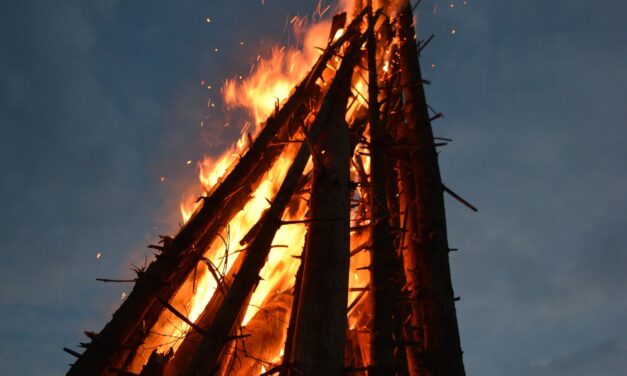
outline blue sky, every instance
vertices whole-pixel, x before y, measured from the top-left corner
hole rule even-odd
[[[266,54],[271,44],[288,42],[284,27],[289,16],[312,14],[314,1],[259,0],[173,2],[136,0],[35,1],[7,1],[0,16],[0,228],[0,375],[53,375],[63,373],[72,359],[60,350],[83,341],[82,330],[100,330],[120,302],[120,296],[129,286],[98,284],[95,277],[129,277],[129,263],[141,264],[150,253],[145,247],[161,234],[172,234],[178,225],[177,205],[185,187],[193,183],[197,172],[184,162],[222,151],[237,131],[236,126],[224,128],[222,112],[206,108],[208,99],[219,100],[219,88],[224,79],[245,73],[257,54]],[[461,250],[452,255],[454,289],[462,299],[457,304],[466,366],[469,375],[623,375],[627,369],[627,272],[627,176],[624,165],[627,160],[627,52],[626,3],[617,0],[585,1],[453,1],[424,0],[420,8],[420,36],[436,35],[422,57],[425,78],[433,82],[427,89],[429,103],[447,117],[433,124],[436,135],[455,139],[440,155],[444,183],[480,207],[476,215],[454,201],[447,200],[450,244]],[[213,85],[213,91],[200,86],[201,79]],[[208,127],[198,127],[204,118]]]

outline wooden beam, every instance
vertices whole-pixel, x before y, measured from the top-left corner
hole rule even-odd
[[[303,260],[303,276],[297,312],[294,333],[291,362],[295,368],[288,370],[288,375],[333,376],[342,374],[344,358],[346,327],[346,315],[350,244],[349,234],[350,192],[350,143],[348,126],[344,118],[349,96],[352,75],[363,39],[359,39],[348,48],[316,121],[320,121],[322,128],[320,137],[315,142],[315,149],[320,157],[320,164],[314,167],[309,213],[312,220],[309,225],[305,256]]]
[[[379,106],[379,91],[377,65],[377,46],[373,13],[369,11],[368,15],[367,48],[368,74],[368,92],[370,135],[371,188],[370,210],[372,217],[370,229],[371,257],[370,269],[371,283],[372,316],[370,338],[370,354],[371,362],[368,374],[375,376],[384,376],[394,374],[394,360],[393,315],[394,293],[392,284],[395,270],[393,239],[389,227],[389,212],[387,204],[385,149],[384,141],[385,137]]]
[[[423,144],[432,146],[404,152],[409,165],[401,165],[402,189],[407,210],[408,222],[407,248],[404,254],[406,276],[410,290],[411,319],[408,324],[409,341],[422,345],[406,347],[411,374],[443,375],[458,376],[465,375],[453,295],[449,264],[443,192],[433,134],[420,71],[411,6],[407,1],[399,17],[400,56],[401,64],[401,86],[403,90],[405,123],[399,128],[401,144]]]

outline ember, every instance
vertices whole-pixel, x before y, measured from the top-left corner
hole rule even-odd
[[[204,193],[194,202],[180,204],[185,225],[175,237],[163,236],[159,244],[150,246],[159,252],[149,267],[137,269],[136,284],[106,327],[90,341],[83,354],[67,351],[79,357],[67,375],[248,375],[271,374],[292,375],[339,375],[345,373],[377,375],[464,375],[450,273],[443,198],[444,191],[470,206],[441,183],[436,148],[430,122],[442,115],[431,115],[426,104],[417,55],[429,40],[417,45],[409,2],[379,1],[373,8],[357,1],[350,8],[352,21],[342,12],[329,21],[321,21],[304,30],[306,50],[274,49],[270,60],[259,59],[251,76],[227,82],[222,91],[228,105],[245,107],[256,122],[245,125],[240,139],[220,157],[198,163]],[[304,27],[297,16],[289,23]]]

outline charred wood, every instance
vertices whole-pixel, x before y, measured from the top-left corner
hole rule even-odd
[[[376,34],[373,15],[370,11],[368,15],[369,26],[367,44],[368,76],[368,92],[370,131],[371,189],[370,211],[375,219],[371,222],[370,241],[372,245],[370,270],[372,291],[370,295],[372,299],[373,315],[370,338],[371,361],[369,374],[376,376],[391,375],[394,368],[393,361],[394,343],[393,332],[393,297],[394,293],[392,283],[394,276],[394,252],[393,241],[389,228],[389,212],[387,206],[384,130],[380,117],[378,76],[376,59],[377,53]]]
[[[411,337],[406,340],[424,343],[422,351],[419,346],[406,347],[411,374],[444,375],[456,376],[465,374],[462,358],[449,266],[443,193],[435,146],[406,152],[411,167],[401,166],[402,187],[408,207],[408,249],[403,253],[407,280],[411,288]],[[419,53],[414,42],[415,34],[410,4],[406,4],[400,15],[399,25],[401,70],[401,83],[405,100],[404,109],[405,122],[400,130],[400,137],[408,144],[433,144],[433,135],[430,123],[428,107],[426,103],[418,58]]]
[[[305,256],[303,260],[303,276],[297,312],[294,335],[292,349],[292,362],[296,370],[289,370],[289,375],[305,374],[310,376],[323,375],[327,376],[340,375],[343,369],[346,327],[346,313],[350,246],[349,237],[350,187],[350,143],[348,126],[344,118],[350,90],[350,84],[361,40],[348,47],[343,60],[316,120],[321,126],[321,136],[315,140],[315,148],[321,157],[321,164],[314,167],[314,172],[309,210],[312,221],[309,225]]]

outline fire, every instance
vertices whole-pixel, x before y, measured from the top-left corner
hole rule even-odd
[[[293,22],[295,34],[298,38],[303,40],[303,48],[293,48],[277,47],[273,48],[269,59],[259,59],[258,64],[254,68],[252,75],[240,82],[236,80],[228,80],[223,89],[223,93],[226,105],[232,107],[241,107],[247,109],[258,127],[277,106],[289,96],[293,87],[301,80],[321,53],[320,48],[327,44],[328,31],[330,27],[330,21],[321,21],[305,29],[302,22]]]
[[[445,191],[475,211],[474,207],[439,183],[436,146],[430,125],[429,108],[425,101],[418,56],[427,41],[418,44],[412,20],[413,10],[409,1],[343,1],[344,6],[355,18],[347,24],[347,13],[335,15],[331,21],[321,19],[331,7],[320,4],[311,19],[295,17],[289,22],[302,42],[298,48],[274,47],[267,58],[257,57],[248,77],[227,80],[221,89],[225,105],[247,111],[250,120],[240,127],[240,137],[219,156],[178,160],[198,169],[200,185],[181,202],[180,209],[185,224],[175,237],[163,236],[154,261],[144,267],[136,267],[135,288],[121,294],[122,306],[101,333],[85,332],[92,341],[83,354],[63,349],[78,358],[69,374],[107,374],[114,371],[131,374],[252,375],[281,373],[328,374],[351,372],[464,375],[454,303],[448,270],[448,249],[442,202],[435,199]],[[425,351],[440,355],[424,363]],[[240,118],[240,110],[230,119]]]
[[[221,90],[225,101],[230,108],[239,107],[245,109],[254,121],[245,125],[238,140],[220,156],[206,158],[197,164],[199,171],[199,180],[205,196],[211,192],[238,161],[248,145],[250,138],[257,134],[263,121],[290,95],[294,87],[305,75],[321,53],[321,48],[327,45],[331,23],[325,20],[309,25],[299,19],[293,20],[295,32],[303,41],[301,48],[273,48],[269,59],[259,59],[251,69],[252,75],[242,80],[228,79]],[[255,325],[258,316],[277,304],[287,307],[288,317],[291,304],[291,291],[300,262],[299,257],[303,249],[307,226],[303,223],[283,225],[276,233],[268,259],[260,274],[260,281],[251,297],[242,321],[242,326]],[[286,147],[279,158],[266,174],[243,209],[226,225],[220,236],[204,251],[204,257],[211,261],[224,276],[228,273],[242,247],[240,241],[259,220],[276,194],[300,145],[294,144]],[[199,266],[169,303],[193,322],[197,320],[218,288],[217,282],[204,266]],[[165,311],[143,345],[145,352],[139,354],[130,370],[139,371],[154,347],[164,354],[171,348],[176,351],[190,327],[169,311]],[[351,249],[365,248],[351,258],[349,305],[360,305],[367,300],[362,299],[369,282],[369,253],[364,245],[368,240],[367,231],[356,231],[351,234]],[[265,357],[270,364],[276,364],[280,362],[284,352],[283,346],[287,321],[276,318],[278,346],[265,349]],[[367,83],[356,73],[353,85],[352,92],[355,99],[347,113],[349,119],[362,107],[366,106]],[[303,220],[307,211],[307,197],[294,197],[287,209],[283,220]],[[196,200],[197,196],[181,201],[180,209],[183,221],[187,222],[202,203]],[[259,364],[247,370],[243,368],[236,374],[260,374],[269,367]],[[349,327],[354,330],[361,318],[357,313],[349,317]],[[369,174],[369,157],[357,157],[364,171]],[[355,197],[365,203],[367,193],[359,187]],[[352,225],[365,225],[355,211],[352,215]],[[331,40],[337,40],[345,31],[339,28]],[[328,66],[332,71],[340,59],[335,59]],[[353,169],[354,181],[358,172]],[[320,79],[317,84],[325,86]]]

